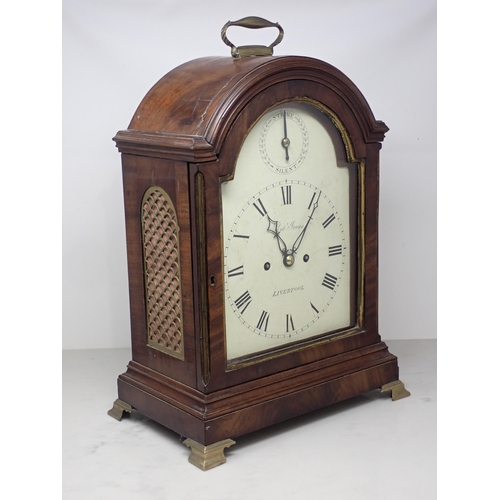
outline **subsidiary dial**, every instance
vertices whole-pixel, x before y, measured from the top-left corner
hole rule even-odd
[[[295,112],[285,108],[280,108],[273,111],[266,120],[260,134],[259,142],[260,154],[265,164],[274,172],[280,174],[288,174],[296,170],[303,162],[307,154],[309,142],[308,133],[306,126],[300,116]]]

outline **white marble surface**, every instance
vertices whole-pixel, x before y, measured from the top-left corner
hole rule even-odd
[[[413,395],[396,402],[376,391],[237,439],[235,445],[226,451],[227,463],[205,473],[188,463],[189,449],[182,444],[178,435],[135,412],[118,422],[106,413],[116,398],[116,377],[123,373],[130,358],[130,350],[123,349],[63,351],[63,496],[64,500],[93,499],[146,500],[150,499],[189,500],[303,499],[424,500],[436,498],[436,340],[399,340],[387,342],[391,352],[399,357],[400,377]]]

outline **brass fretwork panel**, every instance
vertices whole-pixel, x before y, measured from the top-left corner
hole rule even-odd
[[[148,189],[143,197],[141,214],[147,321],[148,345],[164,352],[177,358],[184,359],[184,353],[182,323],[182,312],[178,233],[179,229],[175,210],[172,201],[166,192],[159,187],[155,186]]]

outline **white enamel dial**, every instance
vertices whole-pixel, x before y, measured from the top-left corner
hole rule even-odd
[[[352,193],[353,168],[342,159],[340,135],[330,119],[311,104],[300,102],[291,102],[277,106],[262,116],[249,133],[240,151],[233,180],[222,184],[225,308],[226,352],[229,361],[351,326],[353,321],[353,260]],[[288,161],[284,145],[278,145],[269,156],[273,158],[273,165],[262,152],[263,139],[279,138],[286,119],[289,141]],[[291,145],[296,137],[302,137],[308,154],[292,152]],[[291,132],[291,123],[297,124],[295,136]],[[307,131],[307,142],[302,131]]]
[[[330,306],[342,278],[347,246],[341,219],[331,200],[317,187],[304,181],[295,180],[278,182],[266,187],[249,200],[238,215],[226,239],[225,258],[227,269],[225,274],[227,299],[231,309],[245,327],[261,336],[275,338],[290,338],[310,328]]]

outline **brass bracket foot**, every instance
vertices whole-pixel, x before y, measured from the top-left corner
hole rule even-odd
[[[399,380],[397,380],[382,386],[381,390],[382,394],[384,392],[391,391],[392,396],[392,400],[394,401],[410,396],[410,392],[406,390],[404,384]]]
[[[189,438],[183,441],[182,443],[191,448],[191,453],[189,457],[189,462],[204,471],[211,469],[226,462],[226,458],[224,454],[224,449],[229,447],[236,443],[234,440],[228,439],[223,440],[208,446],[205,446]]]
[[[119,399],[116,399],[113,405],[112,409],[111,409],[106,413],[112,417],[119,421],[121,421],[124,412],[126,412],[131,413],[132,409],[132,407],[128,404],[124,402]]]

